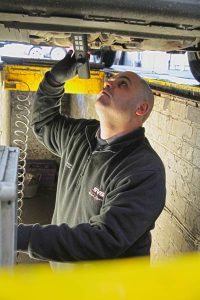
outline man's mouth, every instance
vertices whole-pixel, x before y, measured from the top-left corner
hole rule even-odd
[[[108,96],[109,97],[111,97],[111,95],[107,90],[103,89],[101,92],[101,94],[104,94]]]

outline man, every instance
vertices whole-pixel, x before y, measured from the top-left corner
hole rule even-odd
[[[59,111],[61,99],[64,93],[63,85],[65,81],[73,77],[83,62],[76,60],[72,52],[68,52],[67,56],[53,67],[51,71],[47,73],[39,88],[33,106],[32,125],[37,138],[52,152],[61,157],[57,190],[55,209],[51,225],[42,226],[38,224],[30,225],[20,224],[18,228],[18,250],[28,252],[31,257],[58,262],[89,260],[141,256],[146,256],[150,255],[151,238],[150,231],[164,206],[165,198],[165,174],[163,165],[159,157],[151,147],[144,134],[144,129],[142,125],[152,110],[154,101],[152,91],[144,80],[134,73],[130,72],[120,73],[113,79],[106,82],[105,86],[98,96],[95,105],[100,122],[96,120],[74,119],[61,116]]]

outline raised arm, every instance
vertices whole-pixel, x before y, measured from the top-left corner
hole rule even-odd
[[[61,100],[64,94],[64,85],[65,81],[75,76],[78,68],[82,65],[82,61],[76,61],[75,57],[70,50],[64,59],[60,61],[53,67],[51,71],[46,73],[44,78],[40,85],[35,97],[34,102],[32,108],[32,114],[31,125],[35,134],[39,141],[45,145],[50,151],[59,156],[62,156],[62,151],[63,143],[67,141],[76,129],[78,127],[79,131],[81,126],[84,127],[84,123],[88,121],[84,120],[77,120],[65,117],[60,114],[60,108]]]

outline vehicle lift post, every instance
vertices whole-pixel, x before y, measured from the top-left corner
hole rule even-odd
[[[17,180],[19,149],[12,147],[0,146],[0,267],[6,266],[10,266],[14,265],[15,261],[16,245],[16,234],[17,212]]]

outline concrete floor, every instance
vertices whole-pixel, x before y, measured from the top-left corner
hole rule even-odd
[[[36,195],[32,198],[25,198],[24,200],[24,204],[22,210],[23,211],[22,216],[22,222],[26,224],[35,224],[33,223],[47,224],[51,223],[51,220],[54,208],[56,193],[56,187],[46,188],[48,187],[40,187],[38,190]],[[29,258],[29,256],[25,254],[21,253],[20,253],[17,258],[17,263],[20,264],[40,263],[44,263],[45,262],[41,261]]]

